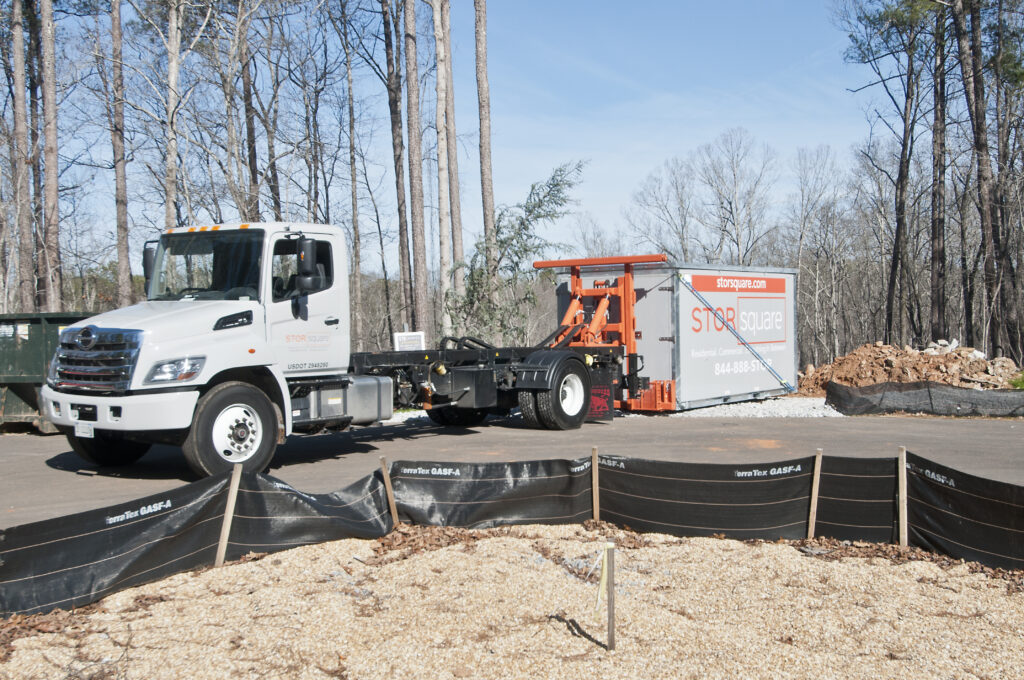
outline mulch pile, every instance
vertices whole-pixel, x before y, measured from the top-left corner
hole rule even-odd
[[[465,552],[474,552],[480,540],[505,536],[534,539],[534,549],[581,580],[595,583],[597,575],[587,568],[593,555],[581,555],[571,559],[560,554],[536,532],[536,527],[505,527],[483,530],[474,530],[450,527],[432,527],[401,524],[390,534],[374,541],[370,560],[357,560],[369,566],[378,566],[435,551],[448,546],[461,544]],[[879,559],[898,565],[910,562],[931,562],[945,571],[966,564],[970,572],[983,574],[991,579],[1005,582],[1008,595],[1024,592],[1024,570],[1005,570],[956,559],[920,549],[856,541],[842,541],[826,537],[804,540],[746,540],[745,544],[772,543],[790,545],[811,559],[834,561],[849,558]],[[106,610],[103,601],[71,611],[57,610],[50,613],[25,616],[16,615],[0,620],[0,664],[6,663],[12,654],[14,640],[44,634],[56,633],[75,638],[89,634],[89,615]],[[594,532],[615,543],[618,549],[630,550],[650,547],[651,541],[644,535],[610,523],[590,520],[576,530],[577,535],[592,541]],[[148,609],[167,600],[167,596],[139,594],[122,613]],[[266,555],[254,554],[239,562],[258,561]],[[684,544],[690,539],[680,538],[672,543]]]
[[[1003,357],[988,359],[981,352],[969,347],[959,347],[954,344],[932,345],[922,350],[909,347],[900,348],[880,342],[860,346],[850,353],[837,359],[830,364],[817,367],[809,365],[799,375],[799,394],[805,396],[825,396],[825,385],[832,381],[849,386],[860,387],[887,382],[910,382],[929,381],[960,387],[979,389],[1012,388],[1010,382],[1020,371],[1012,359]]]

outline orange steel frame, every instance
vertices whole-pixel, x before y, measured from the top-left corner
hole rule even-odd
[[[561,322],[563,329],[551,342],[552,347],[563,342],[570,336],[568,347],[596,348],[624,347],[631,370],[636,370],[637,351],[636,340],[639,335],[636,325],[635,311],[636,295],[634,286],[633,265],[638,264],[667,262],[665,254],[541,261],[533,262],[536,269],[566,267],[570,270],[570,302]],[[649,387],[640,391],[635,398],[615,399],[615,407],[627,410],[660,411],[675,410],[675,380],[659,381],[651,380]],[[623,266],[624,272],[617,280],[595,280],[591,289],[583,286],[582,268],[589,266]],[[615,324],[608,321],[608,311],[613,300],[619,301],[620,319]],[[585,297],[597,300],[589,320],[585,318]]]

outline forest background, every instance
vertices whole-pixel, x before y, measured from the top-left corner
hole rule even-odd
[[[699,58],[670,59],[671,51],[615,41],[614,6],[577,2],[561,5],[501,3],[500,14],[521,33],[522,56],[505,47],[497,73],[495,122],[517,98],[536,111],[518,148],[492,160],[492,135],[510,146],[500,129],[492,132],[486,1],[410,0],[198,0],[1,0],[0,59],[6,83],[0,108],[0,313],[48,310],[100,311],[140,300],[142,245],[167,228],[196,224],[277,220],[333,223],[348,232],[353,348],[387,349],[394,330],[423,329],[431,337],[469,333],[501,344],[535,341],[553,329],[551,279],[529,267],[534,258],[666,252],[673,262],[796,268],[800,362],[821,364],[869,340],[918,346],[943,337],[1021,362],[1024,351],[1024,140],[1022,136],[1024,3],[1020,0],[840,0],[827,7],[836,50],[801,50],[802,41],[775,34],[767,20],[756,47],[852,67],[850,83],[793,81],[790,96],[776,98],[780,111],[757,110],[758,95],[733,72],[757,66],[730,59],[750,37],[692,3],[649,4],[620,23],[685,20],[723,44]],[[762,139],[749,131],[763,115],[794,116],[815,97],[843,102],[842,125],[858,120],[859,136],[833,144],[807,138]],[[688,83],[717,77],[712,94],[734,102],[737,113],[712,132],[700,102],[687,101]],[[679,92],[646,97],[633,78],[618,77],[631,69],[672,75]],[[676,120],[675,133],[656,140],[638,137],[633,99],[645,101],[645,117]],[[527,66],[563,76],[568,110],[555,110],[549,92],[533,87]],[[572,46],[582,40],[601,41],[619,69],[583,58]],[[792,3],[746,3],[746,24],[792,10]],[[563,159],[558,141],[573,127],[588,128],[593,146],[579,144]],[[609,87],[581,92],[573,73],[600,72]],[[592,111],[620,104],[622,119],[596,127]],[[530,26],[562,27],[566,39],[542,44]],[[623,190],[626,198],[616,210],[609,202]]]

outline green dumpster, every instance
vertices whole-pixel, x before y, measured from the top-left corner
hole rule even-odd
[[[31,423],[42,433],[53,433],[57,430],[38,412],[39,392],[45,381],[49,363],[55,351],[61,330],[87,317],[87,314],[72,312],[0,314],[0,427],[9,423]]]

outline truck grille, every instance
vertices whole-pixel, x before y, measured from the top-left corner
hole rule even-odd
[[[58,389],[108,393],[122,393],[128,390],[141,344],[142,330],[104,329],[90,326],[83,329],[70,329],[62,332],[55,358],[54,387]]]

